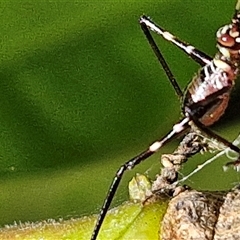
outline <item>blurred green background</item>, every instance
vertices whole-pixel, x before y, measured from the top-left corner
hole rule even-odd
[[[107,1],[0,1],[1,16],[0,31],[1,48],[0,60],[0,225],[9,224],[15,221],[35,221],[50,218],[68,218],[98,212],[116,170],[125,161],[142,151],[157,138],[165,134],[180,117],[180,104],[150,48],[139,26],[138,21],[140,15],[146,14],[164,28],[211,55],[215,54],[215,32],[221,26],[229,22],[234,10],[235,1],[215,0],[201,0]],[[239,174],[231,170],[223,172],[222,165],[230,160],[223,157],[193,177],[188,183],[198,189],[220,190],[232,187],[239,181]],[[175,47],[157,37],[158,42],[180,85],[184,88],[197,70],[200,67]],[[213,129],[230,140],[236,138],[239,132],[240,123],[238,87],[233,95],[228,112]],[[160,153],[155,155],[135,170],[153,176],[160,170]],[[127,182],[134,175],[134,171],[126,174],[115,202],[117,204],[127,198]],[[183,173],[191,172],[197,165],[208,158],[208,154],[197,156],[184,165]],[[161,151],[161,153],[172,152],[180,140],[176,140]]]

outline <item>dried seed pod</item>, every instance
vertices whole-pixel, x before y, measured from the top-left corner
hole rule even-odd
[[[237,187],[231,191],[224,197],[224,201],[223,204],[220,209],[220,212],[217,223],[215,227],[215,233],[214,240],[233,240],[240,239],[240,188],[238,187]]]
[[[167,211],[162,221],[162,226],[160,232],[160,239],[165,240],[208,240],[235,240],[240,239],[240,188],[237,187],[228,192],[201,192],[194,190],[187,190],[174,197],[169,203]]]

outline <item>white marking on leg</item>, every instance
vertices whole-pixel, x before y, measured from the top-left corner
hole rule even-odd
[[[177,124],[176,123],[173,127],[173,130],[175,133],[179,133],[184,130],[185,126],[184,128],[184,125],[189,122],[190,119],[188,117],[186,118],[181,122]]]
[[[166,31],[164,32],[158,27],[154,24],[148,20],[146,19],[142,19],[142,23],[143,21],[147,26],[149,28],[153,31],[159,34],[160,35],[162,35],[166,40],[171,41],[175,38],[172,34]]]
[[[190,54],[194,51],[195,48],[192,46],[190,45],[186,47],[186,51],[189,55]]]
[[[162,34],[165,39],[169,41],[171,41],[175,38],[171,33],[167,32],[163,32]]]
[[[141,19],[141,22],[144,22],[148,28],[149,28],[153,31],[159,33],[161,35],[164,33],[160,30],[162,29],[160,29],[151,22],[149,20],[145,19]]]
[[[161,142],[157,141],[153,143],[149,148],[149,150],[152,152],[154,152],[158,151],[159,148],[161,148],[162,144]]]
[[[191,120],[187,117],[183,119],[180,123],[176,124],[173,126],[173,130],[167,135],[165,139],[161,141],[157,141],[152,144],[149,148],[149,151],[154,152],[158,151],[162,146],[165,141],[170,139],[175,133],[179,133],[185,129],[184,125],[190,121]]]

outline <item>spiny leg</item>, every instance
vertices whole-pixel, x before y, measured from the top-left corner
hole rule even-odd
[[[212,59],[212,58],[203,52],[190,45],[185,43],[170,33],[166,31],[162,28],[156,24],[147,17],[146,16],[142,16],[140,19],[140,25],[141,25],[143,29],[147,28],[151,30],[161,36],[168,41],[172,42],[175,45],[182,50],[194,60],[202,66],[209,64]],[[144,32],[146,35],[145,31],[145,29]]]
[[[133,169],[136,166],[148,158],[156,152],[164,145],[172,139],[182,133],[189,128],[189,123],[191,120],[187,117],[185,117],[178,123],[174,125],[171,131],[162,138],[159,140],[154,142],[149,148],[133,158],[128,161],[119,168],[111,184],[106,198],[101,209],[101,211],[97,220],[93,233],[91,237],[91,240],[96,240],[98,234],[103,222],[111,203],[114,196],[125,171]]]

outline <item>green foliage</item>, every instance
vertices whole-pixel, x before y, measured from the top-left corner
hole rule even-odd
[[[145,239],[158,240],[160,224],[161,224],[161,220],[166,209],[166,202],[153,203],[144,207],[139,204],[127,203],[126,201],[122,206],[112,209],[106,217],[103,227],[98,239],[116,239],[120,240]],[[95,217],[91,216],[92,217],[84,217],[80,219],[73,219],[66,221],[60,220],[57,221],[51,220],[35,223],[31,223],[21,224],[13,226],[9,226],[0,232],[0,237],[2,240],[7,239],[15,240],[16,239],[26,240],[35,239],[46,239],[50,240],[61,239],[75,240],[76,239],[81,240],[90,239],[95,220]]]

